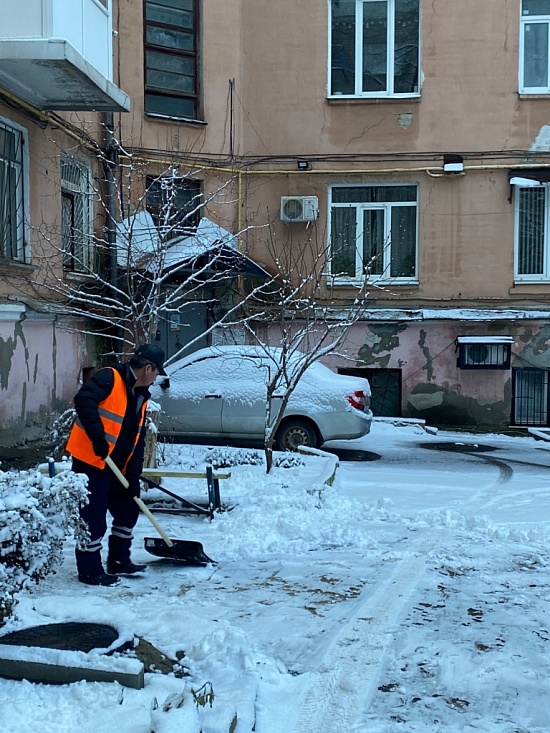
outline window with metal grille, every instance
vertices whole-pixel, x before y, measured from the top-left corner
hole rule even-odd
[[[147,114],[188,119],[199,119],[198,100],[198,0],[145,0],[144,6],[145,18],[144,22],[145,34],[145,110]]]
[[[25,208],[23,178],[23,147],[24,139],[23,132],[0,119],[0,258],[19,261],[24,261],[25,257],[24,242],[24,212]]]
[[[89,272],[95,270],[95,249],[93,241],[93,191],[91,170],[87,164],[74,158],[67,154],[63,154],[61,158],[62,215],[61,222],[61,233],[64,268],[75,272]]]
[[[550,183],[533,184],[524,186],[516,185],[515,206],[515,280],[519,282],[537,282],[550,280],[550,218],[549,201]]]
[[[200,181],[168,176],[160,177],[148,176],[146,180],[147,184],[146,197],[146,208],[151,215],[162,239],[166,241],[182,236],[187,236],[195,232],[201,217],[202,193],[202,185]]]
[[[458,337],[457,341],[459,350],[458,365],[460,369],[509,369],[511,360],[511,347],[513,342],[513,338],[508,336],[497,337],[483,336],[477,337]]]
[[[329,80],[330,96],[367,97],[402,97],[419,95],[420,0],[331,0],[330,41],[330,71]]]
[[[512,417],[513,425],[549,426],[549,370],[530,368],[517,368],[513,370]]]

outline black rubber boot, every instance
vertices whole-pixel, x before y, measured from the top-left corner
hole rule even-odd
[[[114,535],[109,535],[109,549],[107,563],[107,573],[114,575],[132,575],[139,572],[143,572],[147,567],[144,565],[134,564],[130,558],[131,539],[124,538]]]
[[[120,582],[119,578],[112,574],[109,574],[102,572],[98,574],[79,573],[78,580],[82,583],[95,586],[110,586],[118,584]]]
[[[146,565],[136,564],[130,561],[124,562],[108,560],[107,565],[107,570],[110,575],[132,575],[136,573],[142,572],[146,569]]]

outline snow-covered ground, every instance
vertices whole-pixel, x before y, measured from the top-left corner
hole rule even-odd
[[[142,539],[156,534],[143,516],[136,531],[134,561],[150,563],[146,573],[108,589],[79,585],[74,572],[71,541],[67,543],[63,567],[32,590],[20,593],[15,617],[2,631],[69,620],[110,623],[123,634],[142,636],[172,659],[185,652],[183,662],[191,677],[147,673],[143,690],[124,688],[116,683],[79,682],[58,687],[0,679],[0,707],[3,733],[150,733],[227,733],[236,714],[235,733],[300,733],[548,733],[550,729],[550,628],[549,624],[550,444],[527,438],[425,432],[422,428],[376,422],[369,437],[333,446],[377,453],[379,460],[341,464],[333,487],[323,486],[324,458],[306,458],[302,466],[275,469],[269,477],[259,465],[233,466],[231,479],[221,482],[222,500],[235,508],[213,519],[157,514],[172,538],[199,540],[217,565],[200,568],[169,564],[145,552]],[[172,446],[163,449],[162,461],[169,467],[202,466],[204,447]],[[204,482],[166,480],[165,487],[189,497],[205,497]],[[208,681],[214,692],[213,705],[197,708],[191,694]],[[163,703],[173,695],[182,706],[163,712]]]

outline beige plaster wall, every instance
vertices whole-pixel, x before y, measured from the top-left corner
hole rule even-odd
[[[266,0],[229,0],[223,3],[202,2],[201,33],[201,75],[205,125],[157,119],[143,114],[143,18],[140,2],[119,0],[116,75],[119,85],[132,97],[132,113],[117,116],[123,142],[146,153],[160,148],[157,172],[177,158],[182,169],[205,181],[207,197],[232,177],[231,185],[207,207],[207,214],[235,232],[272,222],[275,238],[284,246],[310,235],[303,225],[286,226],[277,219],[281,195],[318,195],[321,215],[314,225],[316,238],[326,243],[328,184],[339,182],[417,182],[419,186],[419,286],[392,286],[372,290],[373,302],[384,304],[399,300],[404,303],[467,302],[489,297],[495,306],[509,301],[523,303],[533,296],[545,295],[545,286],[513,288],[513,206],[508,203],[507,166],[539,160],[522,156],[518,151],[529,149],[547,124],[547,99],[518,97],[519,6],[516,0],[505,0],[497,5],[467,0],[446,5],[422,2],[422,98],[383,100],[327,100],[328,34],[328,2],[311,0],[295,3]],[[463,153],[467,166],[486,167],[460,176],[432,178],[423,169],[441,170],[441,153]],[[269,266],[265,232],[254,228],[242,235],[243,244],[252,255]],[[313,173],[295,174],[295,161],[273,159],[307,155],[332,156],[332,160],[313,162]],[[227,163],[231,131],[235,156],[232,166]],[[341,289],[342,299],[352,296],[352,290]],[[234,94],[230,99],[229,80],[234,80]],[[233,127],[230,131],[230,104],[233,108]],[[252,165],[238,178],[246,161]],[[211,172],[217,161],[223,170]]]

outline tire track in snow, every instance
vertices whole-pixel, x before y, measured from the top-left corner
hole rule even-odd
[[[383,662],[385,649],[393,640],[393,629],[408,600],[425,573],[427,557],[438,543],[432,534],[428,542],[419,537],[409,550],[412,556],[403,560],[397,565],[392,574],[362,605],[330,644],[316,672],[312,674],[301,696],[301,709],[293,733],[318,733],[325,730],[334,733],[353,733],[376,688]],[[498,469],[498,477],[482,487],[465,504],[469,510],[475,511],[483,506],[496,487],[512,480],[514,470],[505,462],[494,458],[472,454],[477,458],[481,458]]]
[[[392,630],[407,601],[425,572],[427,553],[431,550],[431,546],[410,550],[416,554],[401,561],[387,580],[360,607],[331,643],[317,671],[312,674],[302,695],[301,708],[294,733],[319,733],[324,730],[333,733],[350,733],[368,703],[378,681],[385,648],[393,639]]]

